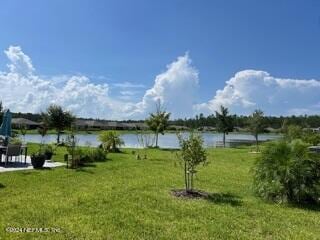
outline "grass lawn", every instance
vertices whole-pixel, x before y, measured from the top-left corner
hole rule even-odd
[[[0,174],[0,202],[1,206],[0,225],[0,239],[136,239],[320,239],[320,209],[316,207],[308,208],[267,203],[255,197],[250,190],[251,182],[250,169],[256,155],[248,153],[248,149],[211,149],[209,153],[210,164],[205,168],[200,168],[195,183],[197,188],[213,193],[215,197],[210,200],[185,200],[172,197],[169,190],[183,187],[183,173],[179,165],[175,166],[174,154],[164,150],[148,150],[148,160],[136,160],[130,149],[122,153],[108,155],[108,161],[99,163],[77,170],[62,168],[4,173]],[[61,233],[6,233],[6,227],[46,227],[61,228]],[[63,149],[61,148],[55,159],[62,159]],[[36,148],[33,144],[31,151]]]

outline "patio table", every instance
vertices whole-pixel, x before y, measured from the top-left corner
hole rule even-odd
[[[27,164],[26,161],[27,160],[28,146],[24,144],[22,146],[21,144],[21,149],[24,154],[24,164]],[[4,154],[7,150],[7,146],[0,146],[0,162],[2,162],[2,158],[3,152]]]

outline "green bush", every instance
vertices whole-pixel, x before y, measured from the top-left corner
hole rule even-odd
[[[267,200],[278,202],[288,202],[303,203],[307,202],[320,203],[320,161],[319,156],[308,152],[307,144],[306,144],[300,140],[295,140],[290,143],[284,141],[274,142],[270,142],[263,151],[261,155],[257,160],[253,169],[254,178],[254,182],[253,184],[255,192],[261,197]]]
[[[305,131],[302,137],[302,139],[303,141],[308,143],[312,145],[316,145],[320,144],[320,134],[318,133],[313,132],[309,131]]]
[[[52,145],[45,145],[42,149],[43,153],[46,157],[46,160],[51,160],[53,153],[54,155],[54,150]]]
[[[295,125],[289,125],[286,129],[284,133],[284,138],[288,141],[290,142],[291,141],[295,139],[301,139],[303,135],[303,130],[301,126]]]
[[[106,159],[106,154],[103,149],[99,148],[84,148],[82,151],[82,156],[81,158],[82,162],[98,162],[105,161]]]
[[[313,132],[310,130],[305,130],[301,127],[296,125],[290,125],[285,129],[284,134],[284,139],[289,142],[290,142],[296,139],[300,139],[307,143],[311,144],[312,145],[316,145],[320,144],[320,134],[315,132]]]
[[[19,138],[15,137],[13,139],[12,137],[9,141],[10,144],[17,145],[21,145],[22,143],[22,142]]]

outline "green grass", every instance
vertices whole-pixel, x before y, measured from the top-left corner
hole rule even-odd
[[[183,188],[183,173],[181,168],[175,164],[173,152],[161,150],[148,150],[148,160],[136,160],[130,149],[122,153],[108,155],[108,161],[77,170],[62,168],[5,173],[0,174],[0,202],[1,206],[0,225],[0,239],[154,239],[318,239],[320,235],[320,217],[319,208],[307,208],[267,203],[255,197],[250,190],[251,182],[250,169],[256,155],[248,153],[248,149],[211,149],[209,153],[210,164],[205,168],[200,168],[195,182],[196,188],[217,194],[213,200],[188,200],[178,199],[170,195],[170,189]],[[61,233],[5,233],[5,227],[61,227]],[[60,158],[64,153],[61,147],[55,158]],[[34,151],[37,147],[31,144],[30,151]]]

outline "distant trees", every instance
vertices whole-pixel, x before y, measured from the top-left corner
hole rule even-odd
[[[146,119],[146,123],[150,129],[151,130],[154,132],[155,136],[155,146],[158,147],[158,138],[159,134],[164,134],[164,132],[168,126],[168,122],[170,117],[170,113],[166,112],[163,108],[160,101],[158,101],[156,105],[156,112],[150,114],[149,118]]]
[[[304,128],[310,127],[313,128],[320,127],[320,115],[302,115],[300,116],[263,116],[264,121],[266,127],[268,127],[276,129],[280,129],[285,121],[287,125],[298,125]],[[203,114],[199,114],[192,118],[178,119],[170,121],[170,124],[184,126],[195,129],[202,127],[207,126],[215,127],[217,124],[217,120],[215,114],[207,115],[209,116],[204,116]],[[248,126],[248,122],[249,116],[239,115],[231,115],[235,126],[242,128],[246,128]]]
[[[217,131],[223,133],[223,146],[225,147],[226,138],[226,134],[233,131],[234,128],[233,121],[232,117],[229,114],[228,108],[225,108],[225,107],[221,105],[220,107],[220,111],[217,111],[215,112],[217,121],[217,126],[216,124]]]
[[[207,161],[207,155],[205,149],[203,145],[203,140],[200,135],[196,135],[192,133],[191,133],[189,137],[190,138],[185,139],[181,136],[183,135],[178,135],[179,142],[181,150],[178,153],[179,159],[182,161],[184,169],[185,188],[187,193],[191,193],[193,190],[193,185],[194,175],[197,171],[196,170],[197,166],[201,164],[205,164]]]
[[[42,117],[44,124],[51,128],[55,129],[57,133],[57,142],[59,145],[60,141],[60,136],[63,131],[68,128],[71,128],[72,123],[75,121],[75,118],[70,111],[64,111],[61,106],[55,105],[50,105],[47,109],[45,113],[42,113]]]
[[[258,142],[258,137],[259,133],[263,133],[265,129],[264,118],[263,119],[264,114],[262,110],[257,109],[250,115],[248,123],[249,125],[249,129],[252,134],[255,138],[256,144],[256,149],[257,153],[259,151]]]

